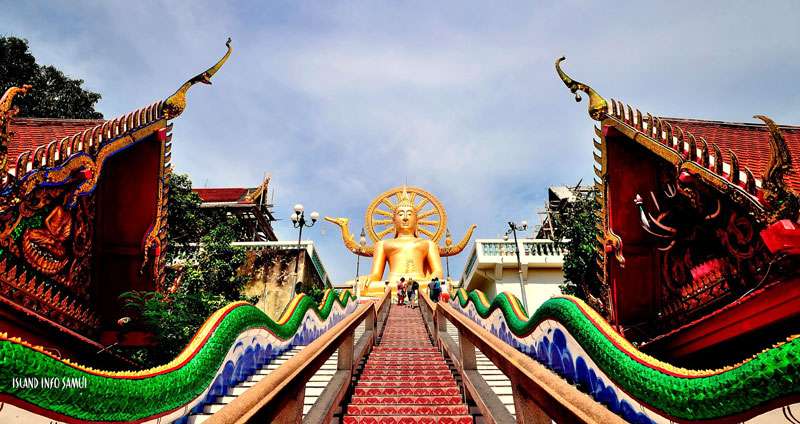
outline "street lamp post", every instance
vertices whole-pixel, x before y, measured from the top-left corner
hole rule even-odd
[[[304,207],[301,203],[294,206],[294,212],[291,216],[294,228],[299,228],[298,245],[298,254],[296,258],[294,269],[294,275],[296,279],[297,277],[299,260],[301,246],[302,232],[304,227],[311,227],[315,224],[319,217],[319,212],[314,211],[310,214],[311,222],[309,223],[306,221],[304,213]]]
[[[360,234],[359,245],[359,250],[356,254],[357,258],[357,263],[355,283],[355,293],[357,298],[360,294],[360,276],[359,278],[360,270],[360,255],[363,251],[366,245],[366,241],[365,232],[363,226]]]
[[[446,247],[450,247],[452,243],[451,233],[450,232],[449,228],[446,229],[445,243]],[[446,259],[446,265],[447,281],[451,280],[450,279],[449,260],[449,255],[445,257]]]
[[[528,222],[524,220],[519,224],[509,221],[508,223],[509,227],[504,236],[504,240],[508,241],[508,235],[513,233],[514,241],[514,246],[518,267],[518,274],[521,290],[522,302],[527,312],[527,300],[521,266],[521,262],[518,242],[517,235],[517,231],[527,231]]]

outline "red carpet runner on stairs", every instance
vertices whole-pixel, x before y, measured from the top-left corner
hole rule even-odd
[[[421,423],[472,424],[474,419],[469,415],[468,407],[462,400],[459,389],[442,355],[432,344],[425,329],[419,309],[412,309],[402,306],[392,305],[381,342],[370,354],[355,389],[351,402],[343,419],[343,424],[412,424]]]

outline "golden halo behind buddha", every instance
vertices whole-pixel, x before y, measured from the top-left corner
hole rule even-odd
[[[415,187],[400,186],[387,190],[375,198],[366,210],[365,219],[365,228],[367,233],[374,242],[378,241],[387,237],[393,237],[395,233],[393,218],[395,212],[400,206],[412,207],[417,215],[418,233],[438,243],[446,230],[447,217],[444,207],[436,197],[421,188]]]

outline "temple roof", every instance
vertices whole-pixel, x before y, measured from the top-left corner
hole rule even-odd
[[[255,188],[194,188],[193,191],[199,195],[203,203],[252,203],[252,200],[247,198],[249,193],[255,191]]]
[[[684,118],[662,117],[642,113],[637,109],[613,99],[599,101],[595,99],[597,109],[593,111],[593,119],[602,121],[604,126],[612,126],[636,142],[659,156],[697,175],[708,183],[719,187],[726,186],[730,189],[739,190],[740,199],[753,207],[753,213],[762,213],[764,209],[778,206],[765,204],[762,194],[774,188],[765,187],[766,179],[770,174],[770,163],[774,159],[774,170],[785,169],[771,175],[778,180],[770,183],[783,185],[791,193],[800,193],[800,126],[777,125],[768,117],[756,115],[765,124],[745,123],[735,123]],[[603,169],[604,165],[602,155],[595,157]],[[596,143],[596,148],[602,152],[604,148]]]
[[[595,133],[602,137],[607,128],[613,127],[629,138],[682,169],[698,176],[707,183],[731,192],[727,194],[749,204],[753,213],[761,214],[766,209],[790,210],[800,201],[796,197],[800,187],[800,126],[780,126],[765,115],[754,115],[765,124],[732,123],[678,118],[658,117],[648,113],[643,115],[641,111],[614,99],[605,99],[591,87],[573,79],[562,70],[561,63],[566,59],[562,57],[555,61],[556,73],[579,102],[581,98],[579,91],[589,96],[589,117],[603,124],[603,129],[597,128]],[[605,148],[602,142],[595,141],[595,158],[601,168],[596,168],[597,177],[602,179],[605,175]],[[789,202],[774,200],[779,195],[793,199]]]
[[[747,166],[758,179],[766,174],[770,158],[770,134],[765,124],[737,123],[679,118],[663,117],[661,119],[681,128],[697,137],[702,137],[709,143],[716,143],[724,154],[730,149],[737,155],[742,169]],[[786,186],[800,193],[800,126],[785,126],[778,126],[784,137],[793,160],[792,169],[785,177]]]
[[[70,137],[78,133],[106,122],[105,120],[77,119],[31,118],[15,118],[11,119],[10,129],[13,133],[8,148],[9,166],[13,166],[18,156],[25,151],[32,151],[55,140],[59,140],[65,137]]]
[[[268,174],[258,187],[250,188],[239,187],[217,188],[193,188],[193,192],[197,193],[201,200],[201,208],[209,210],[223,210],[230,214],[236,215],[247,228],[248,234],[239,236],[244,238],[238,241],[276,241],[277,237],[270,223],[276,220],[271,211],[272,205],[267,197],[271,178]]]

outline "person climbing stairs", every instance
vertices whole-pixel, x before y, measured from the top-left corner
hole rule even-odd
[[[391,308],[380,343],[373,349],[357,382],[352,397],[342,420],[344,424],[422,423],[473,424],[473,419],[457,385],[456,381],[439,350],[431,343],[419,310],[395,306]]]

